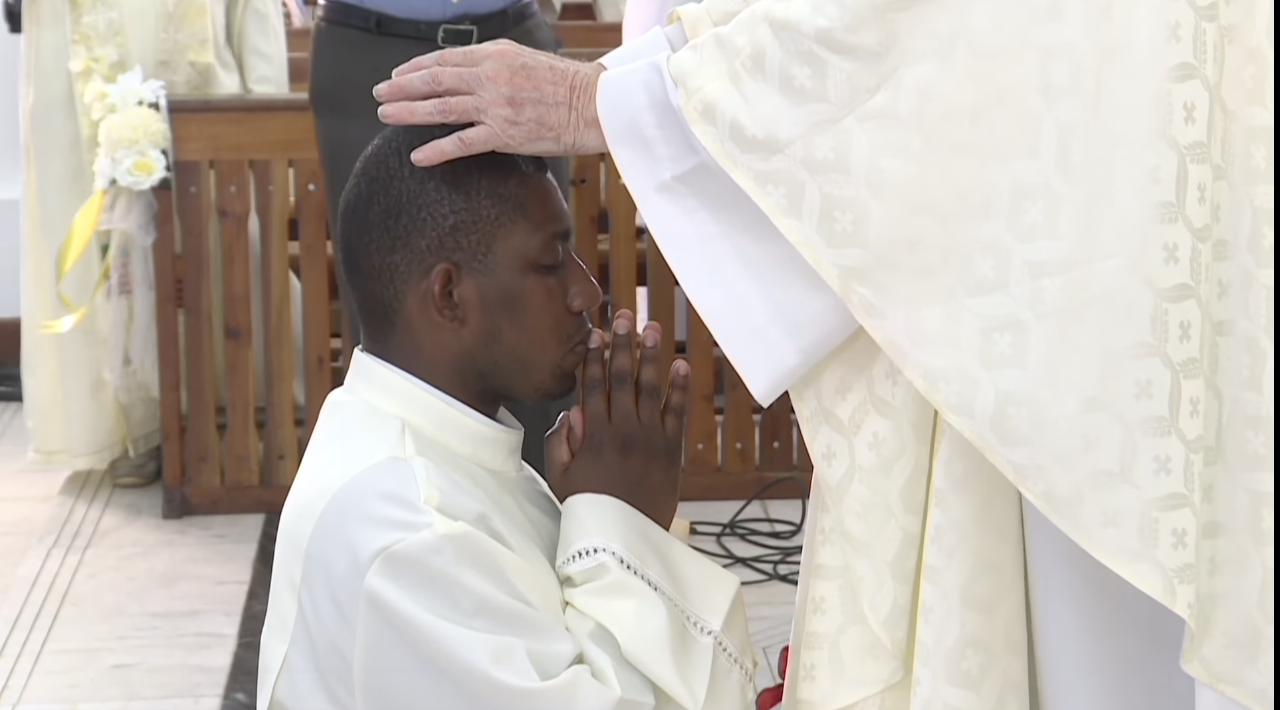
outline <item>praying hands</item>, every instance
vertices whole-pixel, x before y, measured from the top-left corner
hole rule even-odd
[[[547,436],[548,484],[562,501],[578,493],[601,493],[624,500],[665,529],[670,528],[679,498],[690,366],[681,359],[672,364],[666,384],[659,369],[662,332],[657,322],[648,322],[640,336],[639,356],[634,355],[636,321],[631,311],[621,310],[615,318],[609,360],[606,366],[604,334],[596,330],[592,333],[583,369],[583,405],[563,414]]]

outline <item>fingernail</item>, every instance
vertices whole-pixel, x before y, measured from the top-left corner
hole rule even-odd
[[[599,349],[603,344],[603,334],[598,330],[593,330],[588,341],[588,347],[591,349]]]
[[[687,362],[683,360],[677,360],[674,365],[674,369],[677,375],[686,376],[690,374],[690,368]]]
[[[372,91],[375,98],[380,99],[385,91],[387,86],[387,82],[383,82],[374,86]]]
[[[387,107],[386,104],[378,107],[377,111],[377,115],[380,120],[385,120]]]
[[[617,318],[614,321],[614,332],[618,334],[626,334],[630,332],[631,325],[629,319]]]
[[[643,335],[643,343],[646,348],[654,348],[658,346],[660,340],[658,334],[652,330],[647,330]]]

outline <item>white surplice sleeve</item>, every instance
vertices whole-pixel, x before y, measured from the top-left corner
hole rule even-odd
[[[240,72],[245,91],[250,94],[271,93],[285,93],[290,91],[285,21],[281,6],[277,0],[230,0],[228,7],[227,30],[228,38]]]
[[[567,499],[563,507],[556,567],[568,607],[610,631],[628,661],[680,708],[738,708],[752,705],[754,666],[739,579],[657,526],[631,506],[613,497],[584,493]]]
[[[767,406],[859,328],[847,307],[760,209],[706,151],[686,123],[667,65],[673,45],[684,41],[680,25],[653,29],[600,60],[607,68],[598,85],[597,108],[609,150],[652,235],[684,291],[756,400]]]
[[[359,607],[355,647],[356,710],[420,710],[424,707],[511,710],[741,710],[750,706],[751,681],[723,659],[740,663],[748,643],[737,578],[683,545],[627,505],[603,496],[579,496],[566,503],[562,525],[563,602],[554,578],[538,576],[540,568],[471,526],[436,518],[427,529],[383,551],[368,573]]]

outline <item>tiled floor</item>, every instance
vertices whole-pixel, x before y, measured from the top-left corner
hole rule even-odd
[[[0,710],[216,710],[220,707],[253,558],[262,524],[262,516],[232,516],[160,521],[159,487],[128,490],[110,488],[100,473],[85,474],[25,464],[26,436],[18,404],[0,404]]]
[[[25,464],[26,436],[19,405],[0,403],[0,710],[217,710],[221,707],[263,521],[262,516],[193,517],[178,521],[161,521],[158,485],[138,490],[112,489],[99,473],[77,473]],[[796,589],[778,582],[747,587],[748,613],[760,663],[760,685],[773,685],[777,653],[787,641]],[[692,520],[726,520],[739,506],[738,502],[683,504],[679,515]],[[749,514],[798,518],[799,505],[786,500]]]

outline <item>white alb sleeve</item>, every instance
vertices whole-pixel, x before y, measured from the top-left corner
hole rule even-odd
[[[843,302],[759,208],[705,150],[687,124],[666,64],[673,44],[683,38],[678,25],[653,29],[602,58],[606,69],[598,85],[597,108],[610,153],[650,231],[683,290],[758,403],[770,404],[804,374],[855,332],[859,326]]]

